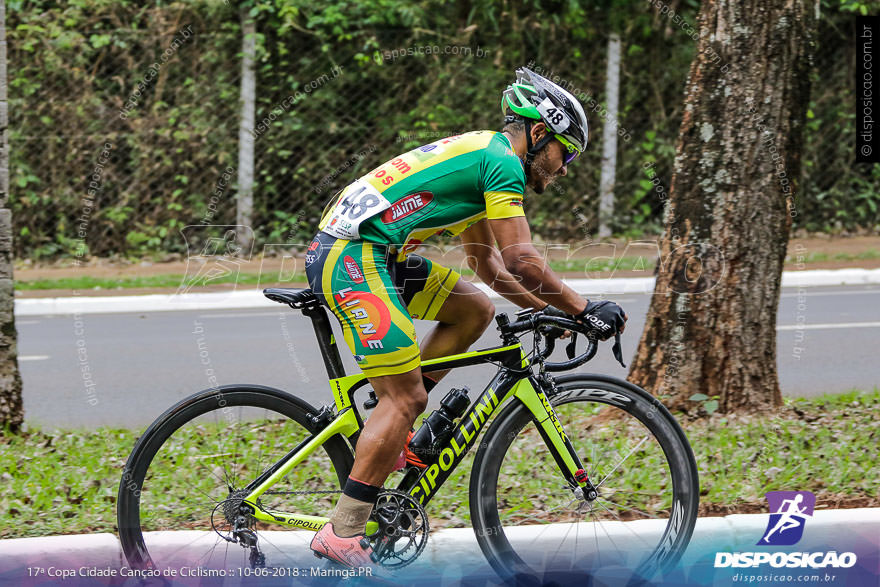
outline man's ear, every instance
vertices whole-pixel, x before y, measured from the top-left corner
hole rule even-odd
[[[533,143],[537,143],[547,132],[546,125],[542,121],[533,124],[531,128],[531,137]]]

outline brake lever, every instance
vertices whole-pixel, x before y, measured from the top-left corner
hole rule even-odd
[[[618,331],[615,335],[615,340],[614,344],[612,348],[612,352],[614,357],[622,366],[622,367],[626,368],[626,365],[623,360],[622,355],[622,350],[620,340],[620,334]]]
[[[566,354],[570,360],[575,357],[576,348],[577,332],[571,332],[571,339],[570,343],[566,347]]]
[[[537,330],[543,339],[545,347],[540,356],[545,359],[551,355],[555,348],[556,340],[558,337],[553,335],[553,331],[558,329],[544,327],[542,326]]]

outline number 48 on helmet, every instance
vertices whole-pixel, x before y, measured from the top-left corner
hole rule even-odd
[[[553,137],[561,142],[567,150],[563,160],[566,165],[584,151],[588,143],[588,121],[582,106],[573,95],[558,85],[527,68],[523,67],[516,70],[517,81],[507,87],[502,96],[501,104],[506,124],[522,118],[525,122],[528,152],[525,158],[527,173],[535,156]],[[548,134],[534,145],[531,140],[531,125],[538,121],[544,122],[548,130]]]

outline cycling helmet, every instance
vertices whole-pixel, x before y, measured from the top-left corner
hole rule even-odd
[[[517,80],[503,92],[501,104],[506,123],[512,122],[519,118],[525,119],[526,127],[527,152],[525,160],[525,171],[528,176],[534,156],[553,138],[557,139],[566,147],[565,164],[569,163],[579,154],[584,151],[588,143],[588,122],[580,102],[570,93],[558,85],[527,68],[523,67],[516,70]],[[548,129],[547,135],[536,144],[532,144],[530,130],[534,121],[543,121]]]

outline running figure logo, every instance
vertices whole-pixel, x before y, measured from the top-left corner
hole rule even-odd
[[[806,519],[812,516],[815,504],[815,495],[808,491],[774,491],[766,494],[771,513],[767,528],[762,539],[756,544],[761,545],[768,545],[783,546],[796,544],[802,537]]]

